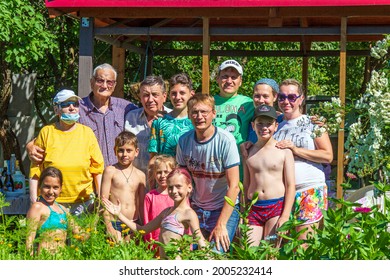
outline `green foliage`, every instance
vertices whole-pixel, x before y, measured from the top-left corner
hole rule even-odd
[[[0,10],[2,11],[0,14],[0,44],[2,48],[2,51],[0,55],[1,63],[7,63],[10,69],[16,72],[18,72],[29,67],[30,64],[42,59],[47,51],[52,49],[53,38],[49,31],[47,31],[43,15],[37,11],[31,3],[27,0],[14,0],[10,1],[2,0],[0,3]]]
[[[185,235],[180,239],[176,239],[172,240],[169,244],[165,245],[159,242],[155,242],[162,246],[163,246],[168,259],[172,260],[176,259],[187,260],[200,260],[211,259],[215,260],[220,259],[225,259],[224,255],[219,254],[213,251],[213,247],[209,242],[205,248],[194,250],[192,249],[197,242],[197,237],[194,235]]]
[[[373,260],[388,259],[390,251],[390,233],[386,230],[390,221],[389,217],[378,211],[377,207],[367,210],[368,212],[359,211],[360,204],[348,202],[343,200],[335,200],[342,206],[336,210],[330,209],[324,213],[324,229],[318,229],[313,238],[309,240],[309,246],[305,253],[305,259],[324,259],[347,260]]]
[[[314,229],[315,234],[309,236],[307,240],[302,240],[298,238],[304,230],[297,232],[296,228],[303,223],[292,218],[277,230],[279,238],[283,241],[279,249],[274,242],[262,240],[259,246],[251,246],[248,236],[249,229],[247,222],[247,217],[251,204],[246,205],[242,204],[243,210],[239,211],[242,220],[239,231],[240,235],[233,243],[231,252],[227,254],[220,254],[213,252],[209,244],[202,250],[191,250],[197,239],[187,234],[181,240],[174,240],[169,244],[164,246],[168,259],[199,260],[209,259],[254,260],[265,260],[269,259],[292,260],[388,260],[390,256],[390,206],[389,199],[385,198],[381,209],[376,206],[371,208],[363,207],[359,204],[346,201],[342,199],[333,201],[340,206],[323,212],[324,216],[323,226],[318,229]],[[105,227],[100,215],[96,213],[76,220],[76,221],[89,236],[87,240],[81,235],[74,235],[68,231],[69,244],[55,255],[43,251],[40,255],[30,256],[26,249],[26,231],[25,218],[20,216],[9,216],[0,214],[0,260],[27,260],[31,259],[52,260],[145,260],[155,259],[154,252],[149,249],[150,244],[143,241],[142,235],[138,234],[129,242],[119,243],[114,243],[108,239],[105,233]],[[375,182],[377,196],[383,196],[385,192],[390,190],[390,184]],[[4,196],[0,195],[0,209],[6,206]]]

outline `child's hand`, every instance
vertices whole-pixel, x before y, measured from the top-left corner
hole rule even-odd
[[[119,199],[117,199],[118,205],[115,205],[109,200],[103,196],[102,198],[102,202],[106,210],[111,214],[115,216],[118,216],[120,214],[121,208],[121,204]]]
[[[280,216],[276,224],[276,228],[278,228],[282,226],[283,224],[289,220],[289,217],[286,217]],[[282,234],[286,234],[288,232],[279,232]]]

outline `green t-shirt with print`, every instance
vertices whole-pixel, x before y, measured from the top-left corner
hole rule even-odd
[[[238,145],[247,140],[248,134],[248,129],[252,118],[254,113],[254,107],[252,99],[246,96],[237,94],[237,95],[229,98],[225,98],[218,95],[214,96],[216,108],[216,117],[214,120],[214,125],[230,132],[234,137]]]

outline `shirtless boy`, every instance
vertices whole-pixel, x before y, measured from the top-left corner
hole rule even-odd
[[[292,208],[295,196],[295,179],[294,160],[292,152],[288,149],[279,149],[275,146],[277,142],[273,137],[278,127],[277,120],[277,113],[273,107],[266,105],[260,105],[255,109],[254,116],[252,120],[252,126],[257,135],[258,140],[253,146],[249,148],[248,157],[244,159],[244,187],[246,199],[251,200],[257,192],[259,200],[252,206],[248,216],[249,226],[252,230],[249,231],[249,237],[252,246],[258,246],[261,239],[267,236],[275,234],[276,229],[284,224],[289,218]]]
[[[115,152],[118,162],[111,166],[106,167],[103,173],[101,194],[115,204],[116,204],[119,198],[122,203],[122,214],[127,218],[142,223],[143,211],[143,205],[145,194],[145,173],[135,167],[132,163],[139,153],[137,137],[132,133],[127,131],[123,131],[115,138]],[[105,211],[103,215],[108,234],[116,241],[130,240],[129,230],[121,221],[115,218]]]

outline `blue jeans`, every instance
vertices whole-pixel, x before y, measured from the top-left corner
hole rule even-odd
[[[208,239],[212,231],[215,227],[222,210],[221,208],[214,210],[205,210],[193,204],[191,205],[193,209],[197,214],[199,220],[200,226],[201,231],[206,240]],[[236,205],[226,225],[230,241],[232,242],[240,219],[238,211],[240,206]],[[222,246],[220,246],[220,252],[223,252]]]

